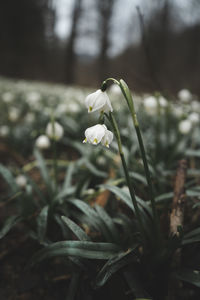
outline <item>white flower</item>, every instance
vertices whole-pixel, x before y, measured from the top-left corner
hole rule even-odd
[[[191,101],[192,99],[192,95],[190,91],[186,89],[183,89],[178,92],[178,97],[183,103],[187,103]]]
[[[18,120],[20,115],[20,113],[19,109],[15,108],[16,107],[12,107],[9,109],[8,116],[10,121],[14,122]]]
[[[112,112],[113,110],[110,100],[106,92],[104,90],[104,92],[99,89],[95,92],[87,96],[85,100],[85,104],[87,108],[89,113],[96,111],[101,111],[106,112],[110,111]]]
[[[15,179],[17,185],[22,188],[26,188],[25,187],[27,183],[27,180],[25,176],[23,175],[18,175]]]
[[[200,120],[199,114],[195,112],[194,112],[190,114],[189,113],[188,120],[189,120],[193,123],[191,124],[198,124]]]
[[[46,130],[46,133],[49,138],[54,139],[58,141],[59,140],[63,137],[64,131],[63,127],[57,122],[54,122],[54,127],[52,123],[48,123]]]
[[[14,100],[14,95],[10,92],[5,92],[2,96],[2,98],[5,103],[9,103],[12,102],[13,98]]]
[[[10,131],[8,126],[7,125],[4,125],[0,126],[0,135],[1,137],[5,137],[8,136],[9,132]]]
[[[176,106],[174,107],[173,108],[173,112],[175,116],[179,118],[183,116],[184,113],[183,108],[182,106]]]
[[[159,100],[159,105],[163,108],[167,107],[168,105],[168,101],[162,96],[160,96],[158,100]]]
[[[147,113],[150,113],[148,114],[153,115],[157,113],[157,109],[158,103],[156,98],[152,96],[145,98],[144,101],[144,107]]]
[[[50,146],[50,142],[49,138],[45,135],[40,135],[36,140],[36,144],[35,142],[36,147],[37,147],[42,150],[44,149],[48,149]]]
[[[106,129],[108,128],[104,125],[98,124],[96,125],[91,127],[87,129],[86,129],[85,133],[85,137],[86,137],[83,142],[84,143],[88,142],[89,143],[96,145],[100,143],[100,142],[105,146],[109,148],[109,144],[112,142],[113,138],[113,133],[110,131]]]
[[[29,114],[28,112],[25,118],[25,119],[28,123],[32,123],[35,119],[35,115],[33,113],[29,112]]]
[[[118,84],[112,84],[109,88],[109,90],[112,94],[117,96],[120,95],[121,95],[121,90]]]
[[[191,121],[187,119],[188,120],[182,120],[179,124],[179,131],[183,134],[187,134],[191,131],[192,127],[192,123]]]

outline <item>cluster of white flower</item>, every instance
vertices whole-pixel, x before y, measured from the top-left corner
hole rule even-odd
[[[157,98],[153,96],[150,96],[144,99],[144,107],[146,112],[150,115],[154,115],[158,113],[159,109],[160,109],[161,113],[168,105],[168,103],[166,99],[165,98],[161,96]]]
[[[87,96],[85,100],[85,104],[88,110],[88,113],[94,112],[98,112],[102,113],[107,112],[112,112],[113,110],[110,100],[106,92],[99,89],[95,92]],[[83,143],[87,143],[87,142],[91,144],[96,145],[100,143],[105,146],[109,148],[109,146],[113,139],[113,133],[107,129],[106,125],[98,124],[96,125],[91,127],[85,130],[85,138],[83,142]]]

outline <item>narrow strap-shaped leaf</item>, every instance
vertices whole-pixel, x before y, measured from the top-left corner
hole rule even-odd
[[[49,207],[48,205],[44,207],[41,211],[37,218],[37,228],[38,238],[40,242],[43,242],[46,232],[48,217],[48,211]]]
[[[60,242],[54,243],[46,247],[38,252],[33,256],[31,264],[33,265],[34,264],[38,262],[47,258],[58,256],[72,256],[93,259],[101,259],[101,260],[113,258],[115,256],[119,253],[120,249],[116,244],[108,243],[98,243],[87,241],[62,241],[64,242]]]
[[[182,269],[180,270],[173,275],[178,279],[183,281],[188,282],[198,287],[200,287],[200,271],[198,270],[184,269]]]
[[[102,286],[108,281],[111,276],[122,268],[127,265],[134,261],[138,260],[137,259],[136,254],[135,256],[134,251],[137,246],[135,248],[128,252],[124,252],[119,254],[118,256],[114,258],[109,260],[103,267],[98,274],[96,279],[95,281],[95,285],[96,287],[100,287]]]
[[[64,216],[62,216],[61,219],[63,220],[64,224],[66,224],[71,230],[78,238],[79,240],[84,241],[89,241],[91,240],[89,236],[85,233],[85,231],[74,222],[68,218]]]
[[[41,154],[38,149],[35,149],[34,152],[34,154],[37,160],[39,169],[40,169],[42,177],[43,177],[44,181],[48,187],[49,188],[51,189],[52,188],[51,183],[51,179],[50,179],[48,171],[44,160]]]
[[[8,184],[12,192],[15,193],[18,191],[18,187],[15,181],[15,179],[10,170],[1,164],[0,165],[0,173],[1,175]]]
[[[130,177],[131,177],[139,181],[146,186],[147,186],[147,182],[145,176],[142,175],[136,172],[129,172]]]
[[[99,216],[102,220],[110,233],[111,236],[114,242],[115,240],[115,242],[119,241],[119,233],[115,224],[111,217],[110,217],[103,207],[99,206],[100,205],[95,205],[96,210]]]
[[[74,300],[76,296],[76,294],[78,290],[79,281],[81,274],[80,270],[79,272],[78,270],[77,272],[73,274],[71,280],[68,290],[66,300]]]
[[[106,178],[108,176],[107,173],[99,170],[87,159],[85,159],[84,162],[85,166],[87,167],[90,172],[96,176]]]
[[[17,215],[8,217],[0,231],[0,238],[3,238],[14,226],[22,220],[23,219],[19,216],[15,216]]]
[[[66,173],[62,189],[62,191],[68,189],[71,185],[72,177],[75,170],[75,166],[76,166],[74,162],[71,162],[68,167],[66,171]]]

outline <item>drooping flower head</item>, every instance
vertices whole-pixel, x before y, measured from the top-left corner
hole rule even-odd
[[[109,146],[113,139],[113,133],[107,129],[108,128],[104,125],[98,124],[96,125],[91,127],[85,130],[85,138],[83,142],[84,143],[89,143],[95,145],[99,144],[101,141],[102,145],[103,145],[109,148]]]
[[[48,137],[49,136],[44,135],[40,135],[36,140],[36,144],[35,142],[36,147],[42,150],[47,149],[50,147],[50,141]]]
[[[93,111],[107,112],[111,111],[112,113],[113,109],[110,100],[106,92],[100,89],[95,92],[87,96],[85,100],[85,104],[88,110],[88,113],[95,112]]]
[[[63,137],[64,131],[63,127],[57,122],[54,122],[54,127],[53,124],[51,122],[47,124],[46,130],[46,134],[48,137],[57,141],[61,139]]]

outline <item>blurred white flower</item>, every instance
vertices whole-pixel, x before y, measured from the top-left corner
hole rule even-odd
[[[0,126],[0,135],[1,137],[5,137],[8,136],[9,132],[10,131],[8,126],[7,125],[4,125]]]
[[[187,103],[191,101],[192,99],[192,95],[190,91],[186,89],[183,89],[178,92],[178,97],[183,103]]]
[[[57,141],[61,139],[63,137],[64,131],[63,127],[57,122],[54,122],[54,127],[53,124],[51,122],[47,124],[46,130],[46,134],[49,138],[54,139]]]
[[[157,105],[158,107],[157,99],[155,97],[151,96],[144,99],[144,107],[147,113],[151,115],[153,115],[157,113]]]
[[[159,105],[163,108],[164,108],[168,106],[168,101],[162,96],[160,96],[158,100],[159,101]]]
[[[26,177],[23,175],[18,175],[15,179],[16,183],[19,187],[24,188],[26,187],[27,181]]]
[[[102,156],[98,156],[97,161],[98,164],[102,166],[105,166],[106,165],[106,161],[105,157],[101,155]]]
[[[104,125],[98,124],[96,125],[91,127],[85,130],[85,137],[86,137],[83,142],[84,143],[86,143],[87,142],[92,144],[95,145],[99,144],[100,142],[105,146],[109,148],[109,146],[113,139],[113,133],[107,129],[108,128]]]
[[[198,111],[199,113],[200,111],[200,102],[196,100],[193,100],[191,103],[191,107],[194,112]]]
[[[112,94],[117,96],[120,95],[121,95],[121,90],[118,84],[112,84],[109,88],[109,90]]]
[[[35,115],[32,113],[31,112],[27,113],[27,115],[25,116],[25,120],[29,123],[32,123],[35,119]]]
[[[26,94],[27,103],[28,102],[31,106],[31,104],[35,104],[35,102],[38,102],[41,98],[41,97],[40,93],[35,91],[32,91]]]
[[[69,112],[76,113],[80,111],[80,105],[77,104],[79,103],[73,102],[72,102],[68,104],[68,108]]]
[[[106,112],[113,111],[110,100],[106,92],[104,90],[104,92],[99,89],[95,92],[87,96],[85,100],[85,104],[87,108],[89,113],[96,111],[100,111]]]
[[[18,109],[14,107],[10,107],[8,114],[8,117],[10,121],[14,122],[18,120],[20,115],[20,113],[19,109]]]
[[[42,150],[48,149],[50,146],[50,142],[49,138],[45,135],[40,135],[36,140],[35,144],[37,148],[41,149]]]
[[[182,106],[174,106],[172,111],[175,116],[179,118],[183,116],[184,113],[183,108]]]
[[[187,119],[188,120],[182,120],[179,124],[179,131],[183,134],[187,134],[191,131],[192,127],[192,123],[191,121]]]
[[[198,113],[194,112],[192,113],[190,113],[188,117],[188,121],[189,119],[193,125],[194,123],[194,125],[199,123],[200,119],[200,117]]]
[[[2,98],[5,103],[9,103],[12,102],[13,98],[14,100],[14,95],[10,92],[6,92],[2,94]]]

